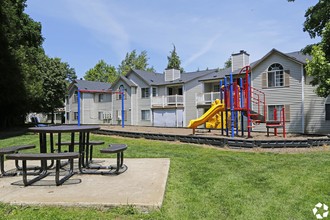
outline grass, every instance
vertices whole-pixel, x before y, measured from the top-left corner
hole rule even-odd
[[[92,140],[103,140],[107,143],[127,143],[129,147],[124,157],[137,158],[171,158],[170,171],[163,205],[160,210],[142,211],[132,206],[99,209],[91,208],[79,208],[20,206],[16,206],[0,203],[0,216],[4,219],[245,219],[316,219],[313,215],[312,210],[315,204],[319,202],[330,205],[330,176],[328,170],[330,166],[330,152],[326,151],[292,154],[229,151],[203,146],[170,142],[166,142],[97,135],[93,135]],[[19,143],[38,144],[38,135],[27,133],[22,135],[0,139],[0,148]],[[98,152],[99,146],[94,149],[95,157],[103,157]]]

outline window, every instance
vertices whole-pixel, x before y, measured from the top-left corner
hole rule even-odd
[[[122,116],[121,118],[122,115],[122,111],[120,110],[116,110],[116,119],[117,121],[121,121],[122,120]],[[127,121],[127,112],[128,111],[124,110],[124,121]]]
[[[220,90],[220,85],[218,84],[214,85],[213,86],[213,92],[219,92]]]
[[[168,89],[168,95],[173,95],[173,90],[170,86]]]
[[[150,110],[141,110],[141,120],[150,121]]]
[[[183,95],[183,90],[181,86],[179,89],[178,87],[178,95]]]
[[[103,112],[98,112],[98,120],[103,120]]]
[[[73,97],[73,103],[77,103],[78,101],[78,91],[75,91]]]
[[[152,90],[152,96],[155,97],[157,96],[157,88],[153,87]]]
[[[68,112],[66,112],[66,120],[69,121],[70,119],[70,113]]]
[[[277,63],[273,63],[268,69],[268,87],[280,87],[284,86],[284,79],[283,66]]]
[[[116,94],[116,100],[121,100],[121,98],[122,94],[118,91]],[[124,91],[124,100],[127,100],[127,93],[128,95],[126,88]]]
[[[74,115],[73,120],[76,121],[78,120],[78,112],[74,112]]]
[[[325,104],[325,120],[330,120],[330,104]]]
[[[149,98],[150,94],[149,93],[149,88],[141,88],[141,94],[142,92],[141,97],[144,98]]]
[[[103,102],[104,100],[104,94],[98,94],[98,102]]]
[[[281,120],[281,111],[284,106],[285,112],[284,111],[285,117],[285,121],[290,121],[290,105],[269,105],[268,108],[268,120],[275,120],[274,109],[276,109],[276,120],[279,121]]]

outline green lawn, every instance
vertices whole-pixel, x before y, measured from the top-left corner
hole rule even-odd
[[[1,219],[245,219],[317,219],[313,215],[312,210],[315,204],[319,202],[330,205],[330,177],[328,169],[330,165],[330,152],[326,151],[295,154],[261,153],[253,152],[228,151],[202,146],[170,142],[166,142],[96,135],[92,135],[92,140],[103,140],[107,143],[127,143],[129,147],[124,157],[137,158],[171,158],[170,171],[163,205],[161,209],[148,212],[139,210],[132,206],[102,209],[86,208],[32,207],[13,206],[0,203],[0,213]],[[24,143],[38,143],[38,135],[30,133],[9,138],[0,139],[0,147]],[[98,146],[95,150],[95,157],[105,156],[98,153]]]

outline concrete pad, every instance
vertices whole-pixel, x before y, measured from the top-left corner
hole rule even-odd
[[[128,167],[127,171],[119,175],[98,175],[76,174],[61,186],[55,186],[55,181],[53,175],[47,177],[43,180],[39,181],[32,185],[27,187],[11,184],[13,183],[22,183],[22,176],[8,177],[4,177],[0,178],[0,202],[23,205],[50,205],[73,206],[92,206],[96,207],[105,206],[133,205],[137,207],[150,208],[160,208],[163,202],[170,163],[170,159],[166,158],[144,159],[125,159],[124,162]],[[101,160],[103,165],[115,164],[115,159],[97,159]],[[6,170],[14,168],[14,161],[5,161],[5,166]],[[32,160],[28,165],[34,165]]]

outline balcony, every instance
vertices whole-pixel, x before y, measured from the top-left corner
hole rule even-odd
[[[171,95],[169,96],[160,96],[152,97],[151,102],[151,106],[154,107],[174,107],[183,106],[184,104],[184,100],[183,95]]]
[[[215,99],[219,99],[220,97],[220,92],[210,92],[208,93],[197,93],[196,96],[196,105],[210,105],[213,101],[214,103]]]

